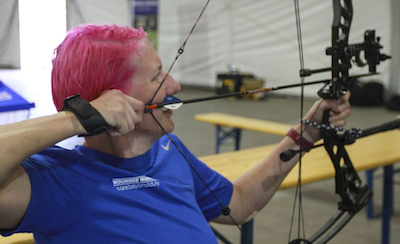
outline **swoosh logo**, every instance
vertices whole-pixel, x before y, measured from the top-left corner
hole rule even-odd
[[[167,144],[164,146],[165,145],[161,145],[161,146],[164,150],[169,151],[169,148],[171,140],[169,140]]]

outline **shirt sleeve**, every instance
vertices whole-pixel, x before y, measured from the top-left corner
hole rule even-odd
[[[30,178],[32,191],[30,203],[26,213],[21,223],[16,229],[10,230],[0,230],[0,234],[7,236],[15,233],[28,232],[32,232],[44,234],[56,234],[66,228],[73,222],[80,212],[83,201],[83,197],[85,194],[85,180],[63,167],[59,167],[59,162],[50,157],[42,155],[34,155],[22,164],[26,170]]]

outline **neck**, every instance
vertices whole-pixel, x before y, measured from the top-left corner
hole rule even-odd
[[[99,135],[91,137],[87,137],[83,145],[92,149],[99,151],[122,158],[131,158],[139,156],[145,153],[150,149],[152,145],[159,138],[150,138],[146,136],[131,134],[118,137],[111,137],[104,133]]]

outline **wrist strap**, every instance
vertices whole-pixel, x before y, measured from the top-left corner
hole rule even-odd
[[[77,118],[89,134],[79,135],[80,136],[93,136],[101,133],[107,131],[110,127],[103,117],[95,108],[91,106],[89,102],[81,98],[80,93],[66,98],[63,102],[64,106],[61,111],[69,111],[75,114]]]
[[[295,143],[299,145],[301,144],[302,148],[308,148],[313,146],[314,144],[310,142],[303,137],[301,137],[299,133],[295,130],[292,127],[286,135],[287,136],[292,139],[293,139]],[[309,151],[308,149],[307,152]]]

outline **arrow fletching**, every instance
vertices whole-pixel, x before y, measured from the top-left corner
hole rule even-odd
[[[176,110],[182,106],[183,104],[180,99],[175,97],[171,95],[167,95],[163,101],[164,106],[160,108],[164,111],[168,110]]]

